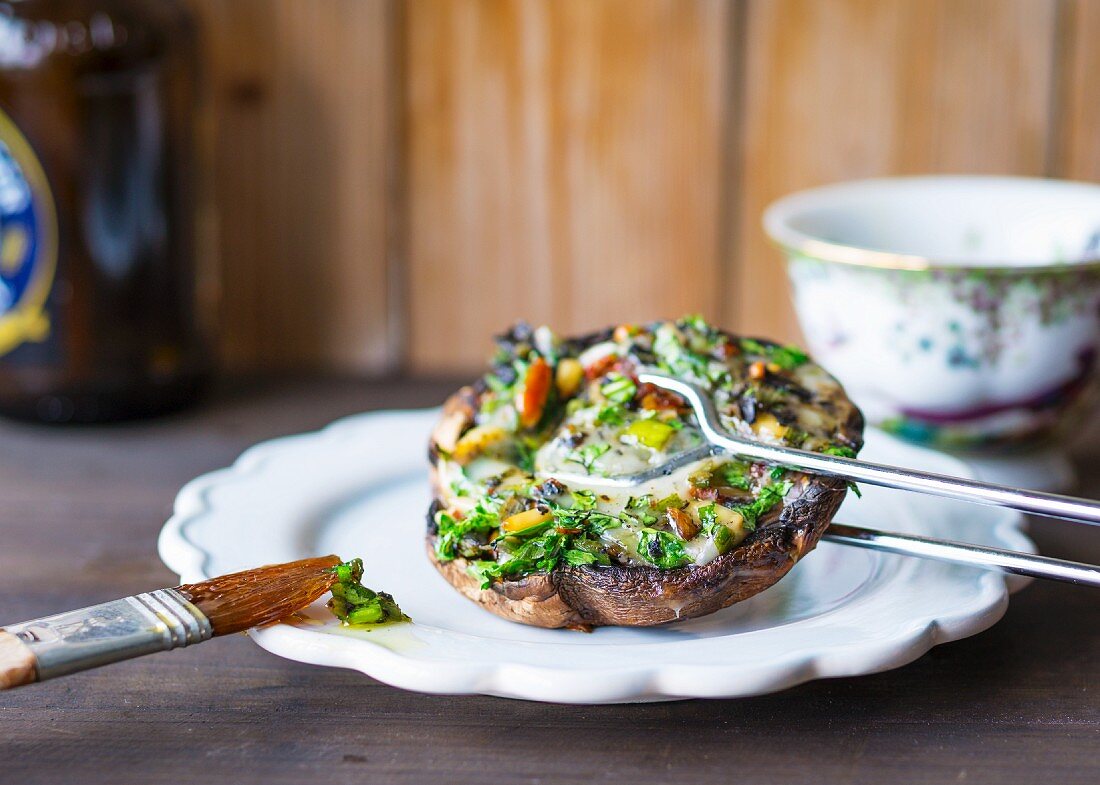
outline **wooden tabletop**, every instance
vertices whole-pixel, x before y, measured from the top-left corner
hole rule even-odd
[[[812,683],[769,696],[739,700],[586,707],[560,706],[490,698],[425,696],[387,687],[355,673],[309,666],[276,658],[239,636],[0,694],[0,783],[304,783],[565,783],[584,782],[677,783],[736,782],[851,783],[1100,783],[1100,593],[1087,589],[1038,582],[1014,597],[1003,621],[974,638],[938,647],[910,666],[876,675]],[[0,423],[0,623],[20,621],[174,583],[156,555],[156,536],[179,487],[195,475],[227,464],[255,441],[323,426],[336,417],[369,408],[426,406],[441,400],[450,383],[315,381],[238,384],[194,411],[160,421],[101,428],[58,428]],[[1036,520],[1033,535],[1047,554],[1100,562],[1100,531]],[[1100,496],[1100,447],[1082,450],[1077,461],[1084,495]]]

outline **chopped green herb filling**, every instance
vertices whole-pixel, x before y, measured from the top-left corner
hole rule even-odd
[[[410,621],[409,617],[402,612],[392,596],[384,592],[376,592],[362,585],[363,563],[360,557],[331,568],[336,575],[336,580],[330,589],[332,597],[326,605],[344,625],[375,625],[391,622]]]
[[[629,378],[617,373],[609,374],[608,382],[602,385],[600,389],[602,395],[606,398],[614,403],[621,404],[625,404],[632,400],[637,391],[637,387],[633,381]]]
[[[779,482],[762,486],[757,496],[753,502],[733,508],[744,518],[744,526],[751,531],[755,530],[759,518],[776,506],[782,503],[783,499],[792,486],[790,481]]]
[[[592,443],[584,446],[571,452],[567,460],[582,465],[586,472],[591,474],[595,463],[599,458],[611,449],[611,445],[606,443]]]
[[[741,340],[741,349],[747,353],[763,357],[768,362],[773,363],[784,370],[792,370],[808,362],[809,358],[807,354],[797,347],[790,345],[772,345],[766,346],[755,340],[746,338]]]
[[[670,532],[650,528],[646,528],[641,531],[638,551],[641,556],[652,564],[662,569],[672,569],[686,566],[691,560],[684,548],[683,541]]]
[[[703,441],[691,410],[677,394],[639,382],[639,373],[651,367],[694,382],[708,390],[725,427],[742,435],[839,456],[855,457],[858,435],[848,433],[850,406],[836,382],[796,347],[732,337],[695,315],[646,325],[621,325],[591,341],[561,340],[547,329],[520,324],[498,338],[500,349],[472,402],[473,419],[449,439],[437,440],[441,509],[434,515],[434,553],[441,562],[462,559],[484,588],[496,581],[558,569],[596,569],[610,565],[648,565],[665,570],[701,564],[736,547],[743,537],[770,520],[792,486],[790,468],[727,459],[706,458],[684,476],[675,472],[634,497],[612,489],[597,491],[567,485],[567,475],[615,476],[651,468]]]

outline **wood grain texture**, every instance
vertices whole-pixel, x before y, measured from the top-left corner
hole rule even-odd
[[[1044,174],[1048,166],[1057,3],[1039,0],[751,0],[743,40],[746,56],[741,167],[744,188],[733,202],[730,223],[737,233],[727,295],[736,302],[735,330],[793,340],[798,336],[779,253],[770,246],[760,227],[761,213],[771,201],[790,192],[835,181],[885,175],[935,172]]]
[[[389,258],[393,251],[395,212],[392,168],[395,157],[394,68],[396,43],[393,0],[328,0],[318,3],[289,0],[194,0],[205,36],[211,102],[217,128],[214,149],[215,195],[223,286],[221,315],[224,357],[231,368],[326,366],[358,371],[380,371],[392,366],[398,352],[391,312],[394,305]]]
[[[612,323],[719,309],[718,249],[730,4],[717,0],[607,0],[530,0],[428,0],[407,6],[408,258],[411,367],[428,371],[479,368],[490,349],[490,336],[518,318],[552,324],[565,333]]]
[[[939,647],[908,666],[880,674],[818,681],[772,695],[744,699],[591,707],[410,693],[381,684],[350,670],[313,667],[271,656],[240,635],[3,693],[0,703],[0,783],[100,785],[371,783],[474,785],[560,785],[582,782],[676,785],[747,782],[763,785],[852,784],[1093,785],[1100,780],[1100,701],[1100,603],[1089,589],[1037,582],[1012,598],[1004,620],[976,637]],[[198,473],[221,468],[256,441],[310,429],[364,408],[427,405],[440,400],[453,384],[363,383],[316,379],[227,388],[202,410],[129,426],[54,430],[0,423],[0,491],[4,544],[0,551],[0,624],[37,617],[175,583],[156,556],[156,536],[179,487]],[[1100,563],[1100,541],[1086,528],[1037,518],[1031,532],[1047,554]],[[1083,434],[1077,463],[1086,496],[1100,494],[1100,433]]]
[[[231,368],[322,366],[353,371],[377,371],[405,362],[420,373],[479,368],[490,347],[489,336],[516,318],[550,322],[566,333],[611,323],[701,311],[740,331],[797,339],[780,260],[760,230],[760,214],[772,199],[805,187],[857,177],[924,172],[995,172],[1100,178],[1100,82],[1095,48],[1100,4],[1091,0],[561,0],[327,0],[322,4],[275,0],[194,0],[206,31],[208,74],[218,126],[215,176],[222,262],[224,351]]]
[[[1100,4],[1092,0],[1068,0],[1062,6],[1059,43],[1060,93],[1054,121],[1058,130],[1056,172],[1059,176],[1081,180],[1100,180],[1100,47],[1096,46],[1100,38]]]

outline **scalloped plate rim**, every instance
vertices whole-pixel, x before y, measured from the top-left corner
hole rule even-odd
[[[659,662],[648,666],[566,669],[509,662],[464,662],[412,659],[370,640],[320,633],[307,627],[280,623],[248,632],[250,637],[263,648],[279,656],[306,663],[351,669],[398,688],[434,694],[485,695],[561,703],[590,704],[707,698],[744,697],[778,691],[815,679],[845,677],[885,671],[914,661],[936,645],[968,637],[994,625],[1006,611],[1009,593],[1027,584],[1029,580],[985,571],[974,576],[981,590],[953,612],[915,621],[890,637],[877,642],[861,641],[808,655],[801,652],[776,658],[747,671],[739,666],[734,684],[729,677],[733,666],[677,665]],[[268,461],[299,443],[334,442],[357,435],[359,429],[388,418],[425,418],[438,409],[406,409],[365,412],[338,419],[319,430],[271,439],[247,448],[231,466],[201,475],[184,485],[177,495],[173,514],[159,534],[158,549],[161,560],[186,583],[204,580],[211,552],[187,536],[188,523],[215,510],[209,497],[216,488],[260,475]],[[1003,547],[1029,552],[1037,549],[1024,530],[1024,517],[1006,510],[1003,518],[988,532]],[[562,673],[567,673],[574,689],[563,693],[560,684]],[[966,467],[957,457],[935,454]]]

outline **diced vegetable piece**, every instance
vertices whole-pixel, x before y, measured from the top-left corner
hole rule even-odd
[[[612,343],[607,344],[600,344],[582,354],[578,359],[584,367],[587,380],[594,380],[606,375],[621,361]],[[609,353],[597,355],[593,352],[603,346],[612,347]]]
[[[624,431],[624,436],[630,437],[640,444],[653,449],[659,450],[663,448],[676,430],[672,425],[653,419],[636,420]]]
[[[584,369],[581,363],[573,358],[565,358],[560,361],[556,369],[556,386],[559,393],[563,398],[571,397],[579,388],[584,378]]]
[[[529,366],[522,386],[517,395],[516,402],[516,407],[520,417],[520,424],[526,428],[534,427],[541,419],[550,390],[551,378],[551,368],[540,356]]]
[[[758,414],[752,426],[755,433],[760,436],[770,438],[776,440],[781,440],[787,435],[790,430],[789,426],[781,425],[773,414],[767,413]]]
[[[478,455],[485,452],[489,447],[499,443],[507,438],[507,432],[498,426],[481,425],[470,429],[456,443],[452,454],[455,460],[461,464],[465,464]]]
[[[503,532],[514,534],[551,521],[554,515],[548,510],[541,510],[537,508],[532,508],[507,517],[502,523],[501,528]]]
[[[439,448],[447,452],[453,451],[469,419],[466,413],[461,411],[452,411],[444,416],[433,432],[433,439]]]
[[[678,410],[684,408],[686,404],[682,398],[676,394],[649,384],[645,384],[640,387],[638,392],[641,396],[640,407],[644,410],[653,410],[673,414]]]
[[[696,502],[690,506],[690,511],[695,518],[699,519],[702,525],[702,529],[712,540],[719,554],[725,553],[731,549],[747,535],[743,514],[715,502],[704,503]]]
[[[625,410],[623,406],[614,403],[610,403],[600,408],[595,419],[596,424],[605,424],[613,426],[621,426],[624,422]]]
[[[688,478],[689,485],[693,488],[710,488],[713,484],[713,470],[710,466],[692,473]]]
[[[687,502],[676,492],[659,500],[653,501],[650,505],[652,509],[659,511],[663,511],[670,508],[675,508],[680,509],[686,506]]]
[[[686,541],[694,538],[700,532],[700,525],[693,517],[683,510],[671,507],[666,510],[665,514],[669,524],[680,538]]]
[[[684,566],[692,560],[684,550],[683,543],[674,535],[668,532],[647,528],[640,531],[638,553],[644,559],[650,563],[662,569],[672,569]]]
[[[347,612],[346,623],[350,625],[365,624],[375,624],[380,622],[384,619],[385,614],[380,604],[371,603]]]
[[[716,507],[716,521],[730,529],[735,530],[739,530],[743,526],[744,520],[742,515],[738,512],[722,505],[718,504]]]
[[[639,332],[639,328],[634,325],[624,324],[616,327],[613,332],[613,340],[620,343],[624,342]]]
[[[730,528],[723,526],[718,526],[713,529],[711,537],[716,550],[719,555],[725,554],[735,546],[737,541]]]
[[[621,374],[613,373],[608,375],[609,381],[601,386],[600,391],[605,398],[615,403],[622,404],[626,404],[632,400],[637,390],[637,387],[633,380]]]
[[[743,525],[743,516],[738,512],[715,502],[693,502],[689,507],[689,512],[696,518],[707,524],[712,522],[724,525],[731,528],[738,529]]]

